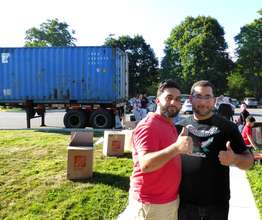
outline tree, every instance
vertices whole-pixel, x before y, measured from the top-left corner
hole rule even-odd
[[[75,46],[74,42],[76,39],[72,35],[76,33],[73,29],[72,31],[68,30],[69,26],[67,23],[63,22],[59,22],[58,19],[54,19],[50,20],[48,18],[47,22],[42,23],[39,28],[33,27],[26,31],[25,44],[26,47],[37,47],[58,46]]]
[[[237,44],[237,48],[236,52],[238,56],[236,63],[238,70],[247,80],[247,85],[246,92],[242,95],[250,95],[255,96],[259,98],[262,96],[262,91],[261,87],[262,83],[262,64],[261,60],[262,54],[262,17],[258,18],[260,19],[255,19],[253,22],[242,27],[239,34],[234,38]],[[258,13],[262,16],[262,8]]]
[[[128,55],[129,65],[129,94],[132,96],[138,93],[147,93],[152,92],[152,83],[158,81],[158,62],[156,58],[153,50],[145,41],[142,36],[137,35],[132,38],[129,36],[121,36],[117,39],[110,37],[105,40],[105,45],[114,47],[118,47],[124,51],[126,51]]]
[[[232,69],[233,63],[229,58],[228,54],[226,51],[227,45],[224,39],[224,31],[215,18],[200,16],[196,18],[188,17],[179,25],[172,29],[170,37],[166,40],[165,53],[161,66],[162,66],[161,78],[170,78],[170,75],[177,80],[185,91],[189,91],[190,88],[194,81],[205,79],[210,81],[215,85],[217,92],[222,93],[224,92],[226,84],[226,79],[229,72]]]
[[[248,93],[250,93],[251,92],[247,90],[248,86],[247,80],[240,71],[236,68],[235,68],[234,72],[233,72],[227,77],[228,83],[228,95],[230,96],[238,99],[241,100],[243,99],[243,94]]]

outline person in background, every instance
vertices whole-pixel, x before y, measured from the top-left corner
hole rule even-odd
[[[230,104],[228,103],[221,103],[218,108],[217,113],[218,114],[223,117],[231,121],[233,121],[233,117],[234,113]]]
[[[180,154],[192,152],[192,139],[186,135],[186,131],[184,128],[179,135],[172,121],[173,117],[176,116],[181,108],[180,91],[178,86],[174,80],[167,80],[159,84],[156,100],[157,111],[147,114],[146,118],[139,122],[133,133],[133,149],[132,153],[133,161],[133,171],[130,179],[129,202],[127,208],[119,215],[118,219],[125,220],[141,219],[160,220],[177,220],[177,213],[179,202],[179,198],[178,194],[181,177],[181,163]]]
[[[137,95],[133,101],[133,108],[132,113],[134,114],[136,122],[138,123],[141,119],[142,121],[142,117],[143,113],[141,107],[141,100],[139,95]]]
[[[243,138],[245,143],[247,146],[252,148],[256,150],[256,145],[253,139],[252,134],[252,128],[254,125],[256,120],[255,119],[255,118],[249,115],[246,119],[246,123],[243,129],[241,134]]]
[[[147,113],[148,98],[147,100],[146,95],[147,94],[140,94],[141,107],[142,113],[142,119],[146,117]]]
[[[245,103],[242,103],[240,107],[240,109],[241,111],[239,116],[236,122],[238,126],[240,132],[242,132],[243,129],[246,123],[246,118],[250,115],[248,111],[247,112],[247,107]]]
[[[193,110],[193,116],[186,118],[179,124],[187,128],[188,135],[192,137],[193,143],[193,154],[182,154],[182,179],[180,187],[180,197],[179,220],[198,220],[202,219],[215,220],[228,220],[230,192],[229,177],[229,166],[233,165],[243,169],[249,169],[253,164],[253,156],[247,148],[236,125],[232,122],[214,113],[213,110],[215,102],[215,98],[213,92],[213,85],[208,81],[203,80],[194,83],[191,89],[190,98]]]

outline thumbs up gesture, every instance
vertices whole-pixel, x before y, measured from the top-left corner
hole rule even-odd
[[[220,151],[218,156],[219,158],[220,163],[225,166],[229,166],[234,164],[236,155],[235,154],[232,149],[231,146],[231,145],[230,141],[227,141],[226,146],[227,150],[225,151]]]
[[[178,137],[177,141],[176,141],[175,145],[178,151],[178,153],[184,154],[188,153],[192,153],[193,143],[192,138],[188,136],[188,133],[187,128],[183,127],[182,131],[181,132]]]

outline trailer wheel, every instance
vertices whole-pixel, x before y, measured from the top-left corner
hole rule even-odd
[[[64,124],[66,128],[84,128],[86,126],[87,122],[87,117],[84,111],[80,110],[71,110],[67,112],[64,117]]]
[[[91,113],[90,118],[90,124],[95,128],[112,128],[113,122],[113,118],[109,111],[102,109],[98,109]]]

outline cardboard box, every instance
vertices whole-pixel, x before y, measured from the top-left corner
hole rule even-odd
[[[122,130],[122,133],[126,134],[125,135],[124,150],[125,151],[131,151],[132,153],[133,146],[132,148],[133,143],[132,142],[133,130]]]
[[[125,134],[120,131],[113,131],[105,130],[104,133],[104,140],[103,151],[103,155],[108,156],[114,156],[123,155],[124,153],[125,135]]]
[[[72,132],[71,137],[71,139],[68,148],[67,174],[67,178],[76,180],[79,179],[86,179],[90,177],[92,177],[93,171],[93,132]]]

